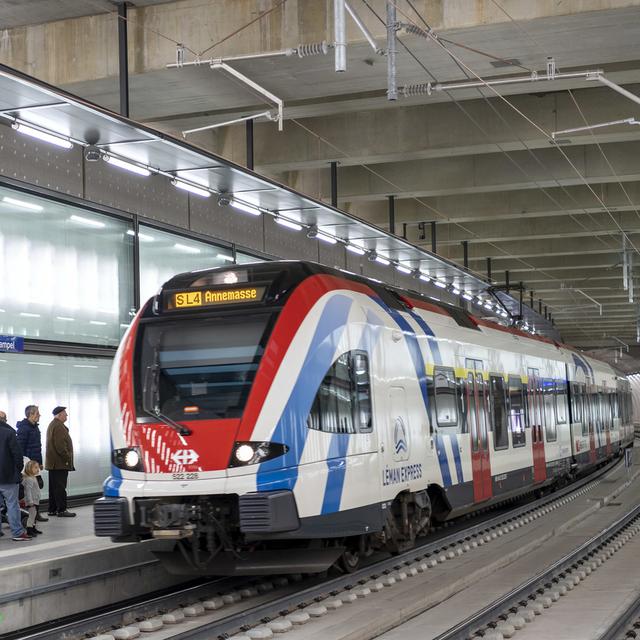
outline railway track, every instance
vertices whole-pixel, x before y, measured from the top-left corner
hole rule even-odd
[[[479,548],[532,523],[589,491],[601,483],[605,474],[613,470],[617,463],[613,463],[599,472],[554,493],[492,517],[483,514],[470,525],[467,520],[442,528],[422,544],[400,555],[379,559],[353,573],[337,577],[315,576],[306,579],[301,576],[279,576],[267,579],[226,578],[208,581],[164,594],[149,597],[75,619],[53,623],[46,628],[34,629],[17,637],[30,640],[70,639],[95,637],[101,640],[125,640],[136,637],[142,632],[151,640],[154,630],[176,640],[207,640],[241,634],[248,638],[265,638],[276,632],[287,630],[375,591],[380,591],[400,581]]]

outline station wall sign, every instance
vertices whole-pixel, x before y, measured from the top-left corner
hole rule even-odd
[[[16,336],[6,336],[0,335],[0,352],[19,353],[24,352],[24,338]]]

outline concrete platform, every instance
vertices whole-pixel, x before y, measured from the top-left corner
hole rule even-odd
[[[77,518],[50,517],[49,522],[37,524],[44,534],[28,542],[13,542],[7,524],[2,525],[4,536],[0,538],[0,635],[90,609],[102,606],[170,586],[182,581],[164,571],[151,553],[155,549],[161,549],[166,543],[161,541],[115,544],[108,539],[94,537],[92,506],[76,508]]]

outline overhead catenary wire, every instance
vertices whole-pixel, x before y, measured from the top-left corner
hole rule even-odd
[[[429,35],[435,44],[446,52],[449,56],[470,73],[490,91],[528,122],[537,130],[550,139],[549,134],[544,129],[525,114],[497,91],[490,85],[485,82],[480,76],[448,49],[430,29]],[[579,178],[598,201],[602,207],[607,213],[614,224],[627,239],[634,251],[638,253],[638,249],[633,243],[615,218],[612,213],[602,199],[591,186],[566,153],[556,143],[555,147],[568,163]],[[404,11],[398,9],[399,12],[412,22],[415,23]],[[396,0],[390,0],[393,4],[397,6]]]
[[[640,214],[637,207],[633,202],[627,191],[601,145],[597,139],[592,129],[589,130],[599,151],[611,171],[616,179],[624,195],[632,209],[636,214],[640,219]],[[547,55],[547,53],[539,42],[504,9],[497,0],[492,0],[493,4],[510,20],[512,24],[534,44],[543,55]],[[573,91],[568,89],[568,93],[585,125],[589,126],[589,123]],[[626,241],[628,240],[628,236],[622,232],[623,245],[626,245]],[[590,279],[588,278],[582,281]]]

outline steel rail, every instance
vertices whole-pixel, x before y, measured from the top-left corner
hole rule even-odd
[[[534,601],[537,593],[551,584],[558,581],[561,576],[586,556],[590,555],[633,520],[640,516],[640,506],[639,504],[612,524],[551,565],[506,594],[495,600],[490,604],[442,634],[432,640],[465,640],[475,632],[480,632],[491,626],[512,607],[522,605],[523,602]]]
[[[462,529],[443,535],[441,531],[435,534],[441,536],[411,550],[364,567],[353,573],[334,578],[309,586],[301,591],[277,597],[256,607],[242,610],[211,623],[178,633],[171,637],[175,640],[210,640],[213,634],[218,637],[230,636],[237,631],[254,625],[266,618],[275,618],[285,611],[293,611],[314,602],[322,600],[338,591],[354,588],[372,579],[399,569],[470,540],[472,536],[489,532],[576,491],[615,470],[622,460],[615,460],[596,472],[548,495]],[[36,629],[28,635],[19,635],[20,640],[58,640],[71,634],[76,636],[122,625],[125,616],[134,612],[139,615],[145,610],[157,612],[174,608],[186,600],[196,600],[207,596],[213,586],[218,592],[223,584],[228,584],[231,590],[239,588],[239,578],[218,578],[204,584],[194,585],[166,594],[151,597],[143,596],[130,603],[116,603],[105,611],[101,611],[82,620],[75,619],[79,614],[72,614],[73,621],[54,624],[43,629]],[[23,597],[69,588],[73,580],[42,588],[42,591],[25,591]],[[242,585],[251,584],[252,579],[243,580]],[[100,579],[104,574],[94,574],[95,579]],[[105,574],[116,573],[121,570],[116,570]]]
[[[615,461],[596,473],[540,499],[441,538],[346,575],[331,579],[293,594],[280,597],[249,610],[232,614],[215,622],[182,632],[172,636],[172,640],[211,640],[212,637],[225,638],[254,626],[260,622],[278,617],[284,613],[301,609],[312,603],[321,601],[343,590],[349,590],[364,584],[370,580],[388,574],[469,540],[472,536],[493,530],[509,522],[578,490],[612,470],[621,461]]]
[[[614,640],[634,637],[632,636],[625,636],[624,634],[627,627],[631,626],[632,622],[640,617],[640,597],[637,597],[626,609],[621,615],[617,617],[606,631],[599,636],[598,640]]]

